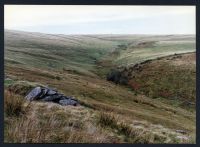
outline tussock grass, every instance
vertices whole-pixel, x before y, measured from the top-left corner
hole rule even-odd
[[[123,139],[124,142],[128,142],[138,144],[148,144],[159,143],[157,144],[164,143],[182,143],[180,142],[189,143],[193,141],[194,140],[190,140],[184,141],[177,138],[177,134],[173,134],[175,133],[168,131],[170,130],[165,130],[164,133],[158,132],[153,132],[144,128],[136,128],[132,126],[131,126],[124,121],[121,120],[112,113],[107,113],[101,112],[99,115],[98,123],[99,123],[101,127],[110,129],[114,131],[115,130],[117,130],[117,134],[119,135],[123,135],[124,136]],[[151,126],[148,127],[151,128]],[[166,135],[163,135],[164,134]]]
[[[34,88],[37,86],[42,86],[41,84],[33,83],[34,82],[22,81],[18,81],[8,86],[8,91],[9,91],[18,95],[20,95],[24,96]]]
[[[111,113],[105,113],[101,112],[100,114],[98,123],[103,127],[107,127],[112,129],[117,130],[118,134],[124,135],[124,141],[127,142],[127,141],[130,142],[130,138],[131,139],[133,143],[138,143],[147,142],[143,140],[143,137],[145,136],[139,136],[139,139],[137,135],[138,131],[139,130],[135,130],[129,126],[129,125],[124,122],[120,122],[116,117],[117,116],[113,116],[115,115]],[[133,141],[134,139],[134,142]]]
[[[9,143],[95,143],[106,142],[106,134],[98,129],[93,133],[89,132],[86,128],[88,121],[85,112],[80,109],[72,111],[68,108],[65,111],[65,108],[52,104],[52,107],[48,107],[47,103],[32,103],[29,113],[24,114],[20,117],[10,118],[6,118],[5,126],[4,131],[4,142]],[[84,118],[78,118],[80,117],[84,117]]]
[[[111,114],[104,113],[102,112],[100,113],[99,124],[104,127],[108,127],[113,128],[113,129],[118,127],[117,121],[113,114],[109,113]]]
[[[14,117],[6,117],[5,120],[4,136],[5,138],[4,142],[13,143],[94,143],[117,142],[142,143],[180,143],[181,141],[176,138],[176,135],[166,135],[170,133],[168,131],[164,136],[158,132],[155,135],[153,132],[149,131],[144,128],[140,129],[135,128],[131,126],[129,121],[123,120],[114,112],[107,113],[100,110],[87,109],[83,107],[73,107],[73,109],[69,107],[64,107],[51,103],[50,104],[38,102],[33,102],[30,106],[29,111],[24,111],[27,113],[21,113],[21,115]],[[96,119],[96,111],[100,111],[98,114]],[[115,135],[113,139],[113,137],[111,137],[113,131]],[[94,125],[96,120],[99,125]],[[89,122],[91,124],[89,128],[87,126]],[[90,115],[94,112],[94,116]],[[91,129],[91,125],[93,126]]]
[[[16,95],[8,91],[5,91],[4,96],[4,111],[7,116],[18,116],[24,114],[26,110],[26,107],[24,105],[25,101],[23,97],[19,95]]]

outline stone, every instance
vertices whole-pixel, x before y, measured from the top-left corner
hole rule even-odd
[[[49,90],[48,88],[43,88],[43,93],[46,95]]]
[[[36,100],[41,94],[42,90],[41,87],[37,87],[33,89],[25,98],[28,100],[33,101],[31,100]]]
[[[57,93],[57,91],[50,89],[49,89],[47,93],[47,95],[53,95]]]
[[[79,103],[78,102],[72,99],[63,99],[65,100],[61,100],[60,99],[59,104],[64,105],[71,105],[75,106]]]
[[[58,91],[47,87],[37,87],[33,89],[25,98],[28,100],[38,100],[45,101],[49,102],[50,101],[63,105],[63,106],[70,105],[76,106],[78,103],[78,102],[74,97],[68,96],[64,96],[64,94],[56,92]]]
[[[47,94],[48,90],[47,88],[42,88],[42,91],[40,97],[39,95],[39,99],[41,99]]]
[[[46,97],[42,98],[42,101],[52,101],[61,100],[59,99],[63,96],[61,95],[57,94],[59,95],[52,95],[44,96]]]

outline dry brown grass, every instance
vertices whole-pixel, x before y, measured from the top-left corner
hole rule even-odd
[[[62,122],[62,125],[56,129],[52,127],[51,133],[47,128],[46,138],[39,138],[35,140],[30,140],[35,136],[30,134],[28,141],[33,142],[57,142],[79,142],[128,142],[146,142],[143,137],[144,136],[150,142],[162,142],[162,133],[160,133],[163,128],[157,128],[157,136],[152,137],[156,139],[148,138],[150,132],[154,130],[150,124],[161,125],[165,128],[186,130],[188,136],[195,136],[195,113],[186,111],[186,110],[170,105],[157,99],[151,99],[142,95],[134,95],[134,92],[126,87],[119,86],[101,79],[65,73],[59,73],[63,80],[61,81],[54,79],[53,80],[45,76],[44,71],[6,66],[6,72],[10,75],[14,75],[17,73],[24,73],[22,74],[17,74],[17,80],[22,80],[39,83],[57,88],[60,91],[67,95],[71,95],[77,97],[80,101],[82,105],[81,107],[62,107],[49,103],[35,103],[31,108],[32,113],[30,115],[37,123],[32,125],[37,128],[37,124],[43,123],[42,127],[45,128],[45,124],[49,124],[49,118],[55,115],[56,121],[51,123]],[[114,116],[119,115],[121,116],[120,120],[124,120],[122,126],[117,125],[120,129],[116,130],[120,131],[125,133],[118,134],[114,131],[115,129],[106,129],[110,127],[97,126],[95,123],[96,121],[95,115],[100,112],[107,113],[112,112]],[[135,141],[132,139],[126,139],[132,137],[121,137],[131,135],[123,135],[132,133],[126,133],[132,125],[132,120],[146,121],[149,123],[140,127],[149,129],[137,134],[137,136],[140,141]],[[7,137],[8,143],[13,141],[11,132],[15,129],[10,124],[9,128],[10,138]],[[24,126],[30,118],[25,118],[22,126]],[[47,135],[52,133],[57,134],[57,138],[54,140],[55,135]],[[20,128],[17,133],[22,134],[24,133]],[[54,75],[55,70],[50,73]],[[15,126],[20,123],[18,120]],[[23,141],[18,139],[16,142]],[[87,127],[88,124],[93,127]],[[66,129],[65,133],[61,132]],[[38,133],[34,133],[36,137]],[[62,139],[64,135],[66,139]],[[92,135],[94,139],[90,139]],[[39,74],[32,74],[36,72]],[[130,128],[134,130],[136,128]],[[77,138],[73,136],[79,136]],[[71,138],[68,141],[67,138]]]
[[[182,135],[177,133],[158,125],[144,124],[141,121],[140,123],[144,125],[148,125],[146,127],[142,126],[138,127],[137,125],[132,125],[130,126],[125,120],[121,120],[116,114],[112,113],[105,113],[101,112],[99,116],[99,118],[98,122],[102,127],[109,128],[116,131],[118,135],[123,135],[123,142],[128,142],[138,144],[153,144],[158,143],[156,144],[165,143],[193,143],[193,138],[190,138],[187,136]]]
[[[132,143],[166,143],[175,142],[179,143],[183,141],[176,138],[177,134],[169,136],[172,131],[165,131],[165,133],[169,135],[164,135],[164,136],[160,133],[162,128],[157,127],[156,134],[152,133],[155,127],[152,127],[152,131],[146,128],[151,128],[151,125],[142,123],[146,127],[138,128],[134,125],[132,126],[128,116],[127,115],[123,116],[123,114],[119,115],[114,111],[107,113],[102,110],[95,110],[81,106],[79,107],[63,107],[59,105],[52,103],[37,102],[33,102],[29,104],[29,110],[17,117],[5,117],[4,142],[11,143],[107,143],[123,143],[127,142]],[[7,94],[5,96],[8,98],[15,98],[16,94],[11,97]],[[27,105],[27,102],[23,102],[22,108]]]
[[[92,143],[111,142],[111,140],[107,138],[108,135],[100,128],[96,128],[94,123],[92,123],[92,114],[87,110],[82,107],[63,107],[59,105],[52,103],[35,102],[31,102],[30,106],[29,111],[27,111],[21,115],[17,117],[5,117],[4,140],[4,142],[9,143]],[[90,127],[93,126],[94,130],[92,130],[86,126],[90,123]],[[24,105],[27,105],[26,101]],[[15,98],[14,96],[11,98]]]
[[[5,91],[4,96],[4,113],[8,116],[18,116],[24,114],[26,111],[27,107],[24,106],[25,101],[23,97],[19,95],[15,95],[14,93],[7,91]]]
[[[37,120],[36,118],[32,117],[23,117],[18,120],[13,120],[12,124],[8,125],[6,130],[5,133],[5,142],[16,143],[84,143],[95,142],[98,140],[94,140],[93,136],[89,134],[86,132],[76,129],[73,125],[73,124],[67,128],[67,125],[65,126],[62,121],[58,121],[57,117],[53,115],[52,116],[45,120]]]
[[[102,110],[103,111],[114,111],[125,116],[129,116],[131,119],[146,120],[152,123],[160,124],[171,128],[180,129],[184,129],[194,131],[195,129],[195,113],[190,113],[182,109],[164,103],[158,100],[153,100],[147,97],[139,95],[135,96],[133,92],[128,89],[100,79],[96,79],[88,77],[82,76],[77,76],[69,74],[62,74],[63,79],[62,82],[55,80],[49,80],[48,78],[41,76],[40,78],[38,75],[32,74],[32,70],[24,70],[21,68],[11,67],[7,67],[6,72],[10,74],[14,74],[16,69],[19,73],[23,71],[24,75],[18,77],[19,80],[28,80],[36,82],[54,87],[58,89],[67,95],[72,95],[78,98],[79,100],[84,102],[88,108],[94,109],[98,111]],[[94,87],[94,82],[97,86]],[[182,124],[183,121],[187,123]]]
[[[162,98],[168,100],[169,104],[171,101],[171,105],[175,105],[182,108],[194,110],[195,109],[196,95],[196,67],[195,68],[196,62],[195,53],[189,53],[191,54],[186,54],[166,57],[149,62],[141,65],[141,71],[134,69],[130,68],[128,72],[132,72],[129,76],[130,82],[129,80],[129,85],[132,89],[138,93],[143,94],[149,97],[154,98]],[[126,74],[126,71],[123,72]]]

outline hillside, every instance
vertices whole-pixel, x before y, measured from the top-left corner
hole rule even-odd
[[[196,99],[195,95],[196,95],[196,53],[189,53],[185,54],[171,55],[170,56],[162,57],[152,60],[147,60],[138,64],[134,66],[122,69],[121,73],[121,77],[127,77],[127,83],[132,89],[138,93],[143,94],[149,97],[158,99],[159,98],[164,98],[170,102],[174,105],[184,107],[188,109],[191,107],[195,108]]]
[[[126,85],[115,84],[106,80],[106,76],[111,69],[124,68],[129,68],[135,64],[151,59],[156,59],[150,64],[146,64],[142,73],[137,75],[137,79],[145,82],[152,78],[147,77],[143,78],[146,73],[152,74],[159,73],[163,70],[158,65],[164,65],[166,59],[156,60],[159,57],[183,53],[187,53],[188,57],[183,56],[177,62],[175,58],[166,62],[170,62],[170,66],[165,66],[166,71],[170,70],[172,64],[176,66],[177,73],[171,73],[176,77],[181,72],[188,74],[188,78],[193,79],[192,84],[187,84],[192,91],[195,87],[194,83],[195,75],[188,72],[183,72],[182,67],[187,67],[186,71],[191,67],[191,72],[195,74],[195,58],[187,58],[195,55],[187,52],[195,52],[195,37],[191,35],[172,35],[164,36],[142,35],[64,35],[60,34],[56,35],[6,30],[5,35],[5,107],[5,142],[35,142],[39,143],[46,142],[60,143],[65,142],[71,143],[82,142],[87,142],[129,143],[195,143],[196,119],[196,113],[194,108],[190,109],[184,108],[178,105],[174,105],[167,99],[160,98],[155,99],[143,89],[139,92]],[[47,103],[36,101],[29,103],[22,98],[36,85],[48,85],[57,89],[66,95],[70,95],[76,97],[80,102],[82,106],[76,107],[68,106],[64,107],[53,103]],[[191,92],[192,98],[195,102],[194,92]],[[190,62],[183,62],[186,58]],[[168,84],[166,77],[166,82],[162,84]],[[174,80],[181,80],[179,77]],[[22,112],[18,116],[18,111]],[[50,129],[44,129],[48,126]],[[22,129],[27,127],[27,130]],[[157,84],[153,83],[153,86]]]
[[[93,75],[95,73],[101,75],[101,71],[103,75],[107,72],[108,68],[106,67],[111,67],[126,66],[130,64],[134,64],[148,59],[153,59],[162,56],[170,55],[175,53],[194,52],[195,50],[195,37],[191,35],[174,35],[164,36],[142,35],[65,35],[59,34],[55,35],[51,34],[29,33],[19,31],[15,31],[5,30],[5,59],[6,63],[16,64],[22,66],[46,69],[53,70],[60,70],[62,69],[77,72],[83,74]]]

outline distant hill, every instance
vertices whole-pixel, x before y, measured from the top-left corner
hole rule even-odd
[[[195,51],[195,36],[191,35],[167,35],[163,36],[145,35],[74,35],[52,34],[47,34],[27,32],[9,30],[5,30],[5,58],[6,64],[16,64],[22,66],[27,66],[30,68],[34,67],[44,69],[58,70],[62,69],[74,71],[78,73],[94,76],[95,72],[97,74],[103,75],[107,72],[110,67],[125,66],[146,60],[176,53],[180,53],[191,52]]]

